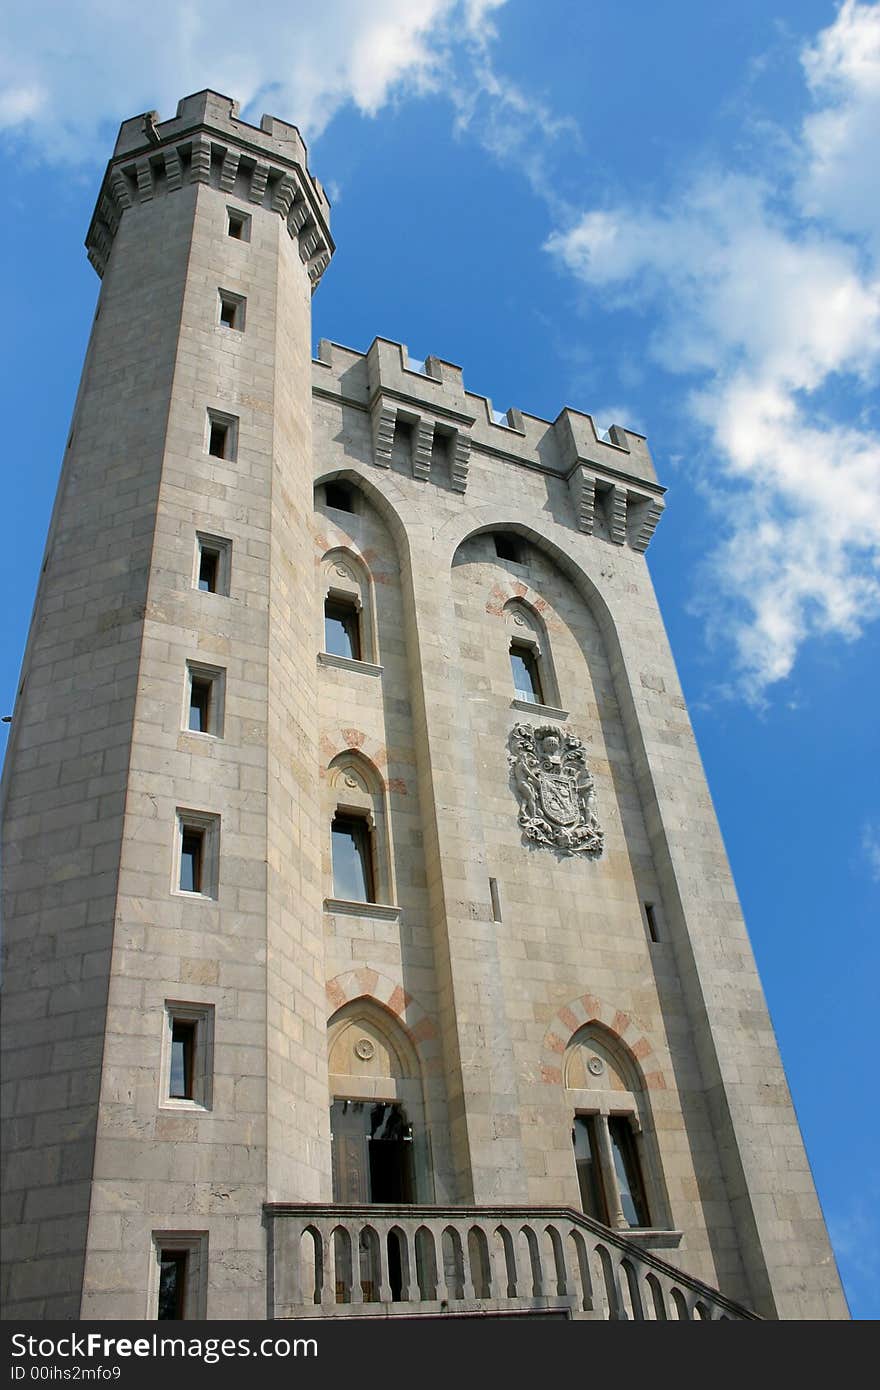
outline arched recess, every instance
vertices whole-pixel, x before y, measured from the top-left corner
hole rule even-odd
[[[390,905],[397,901],[390,827],[387,784],[374,762],[358,747],[348,747],[334,755],[327,766],[324,784],[325,823],[328,827],[328,839],[333,836],[335,826],[350,826],[354,836],[361,840],[361,852],[368,857],[368,891],[361,901]],[[334,846],[331,839],[330,851],[325,864],[325,897],[345,900],[347,896],[338,881],[339,865],[334,866]]]
[[[547,626],[537,606],[518,594],[504,602],[502,610],[506,639],[513,663],[517,654],[522,653],[522,666],[527,680],[532,682],[533,690],[523,689],[517,685],[516,665],[513,670],[515,694],[519,698],[546,706],[559,708],[561,701],[558,681]]]
[[[386,1004],[371,995],[357,995],[338,1007],[328,1021],[328,1062],[334,1153],[334,1200],[430,1202],[434,1199],[430,1145],[430,1098],[426,1083],[426,1063],[435,1030],[424,1026],[409,1028],[393,1006],[413,1012],[411,1000],[405,1005],[402,989],[394,988]],[[362,982],[357,977],[376,972],[360,971],[336,978],[328,987],[329,998],[337,999]]]
[[[356,636],[355,651],[336,654],[351,655],[354,659],[373,664],[380,664],[380,656],[373,581],[367,563],[349,546],[335,546],[322,556],[320,564],[321,585],[320,598],[325,627],[322,651],[331,652],[332,643],[328,639],[326,615],[332,611],[339,614],[351,613]]]
[[[668,1193],[661,1163],[651,1093],[666,1090],[665,1076],[646,1034],[630,1016],[587,994],[560,1008],[544,1037],[542,1080],[563,1087],[567,1112],[574,1117],[572,1134],[582,1202],[585,1212],[621,1230],[631,1227],[673,1228]]]

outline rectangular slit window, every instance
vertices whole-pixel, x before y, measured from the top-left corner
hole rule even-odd
[[[184,727],[192,732],[222,737],[223,733],[225,694],[225,671],[221,668],[209,667],[187,662],[186,671],[186,702],[184,714]]]
[[[197,546],[194,584],[200,591],[228,596],[230,573],[231,543],[223,538],[197,533]]]
[[[500,895],[497,880],[491,876],[489,882],[493,919],[496,922],[502,922]]]
[[[219,312],[219,320],[222,327],[243,332],[245,324],[245,298],[220,289],[219,296],[220,305]]]
[[[205,831],[200,829],[183,827],[181,838],[180,890],[184,892],[202,893],[204,847]]]
[[[235,460],[237,452],[237,417],[208,409],[208,437],[207,442],[208,452],[211,456],[228,460]]]
[[[212,421],[210,426],[209,447],[209,453],[215,457],[226,458],[227,454],[229,427],[226,423],[218,421]]]
[[[159,1284],[157,1320],[183,1320],[185,1315],[185,1295],[187,1280],[188,1252],[161,1249],[159,1253]]]
[[[196,1023],[190,1020],[185,1021],[174,1019],[172,1025],[171,1057],[169,1095],[172,1099],[193,1099],[194,1064]]]
[[[644,908],[650,938],[652,942],[658,942],[660,938],[658,929],[657,916],[654,904],[645,901]]]
[[[227,208],[227,233],[233,239],[250,242],[251,216],[234,208]]]
[[[206,733],[210,731],[212,682],[208,679],[193,676],[191,680],[189,710],[189,726],[190,731]]]
[[[219,556],[217,552],[203,547],[200,555],[198,579],[198,589],[207,592],[216,592],[218,571]]]

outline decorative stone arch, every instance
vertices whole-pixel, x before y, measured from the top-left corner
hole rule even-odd
[[[612,1006],[593,994],[585,993],[560,1008],[552,1019],[543,1039],[541,1058],[541,1080],[547,1084],[564,1085],[563,1066],[566,1051],[576,1034],[588,1024],[597,1023],[622,1046],[637,1069],[640,1081],[646,1091],[664,1091],[668,1089],[666,1074],[652,1042],[643,1026],[629,1014]]]
[[[415,998],[404,989],[403,983],[368,964],[336,975],[327,982],[326,989],[331,1018],[345,1005],[357,999],[368,999],[387,1011],[399,1024],[416,1053],[421,1067],[427,1077],[438,1073],[440,1058],[439,1032],[435,1021]]]
[[[409,563],[411,546],[414,538],[417,544],[421,534],[429,540],[431,531],[424,507],[419,505],[405,494],[393,473],[383,473],[381,477],[367,476],[356,467],[347,466],[322,472],[315,480],[315,487],[334,481],[345,483],[357,489],[374,508],[387,526],[397,547],[399,561]]]

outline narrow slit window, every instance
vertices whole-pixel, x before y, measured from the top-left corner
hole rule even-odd
[[[202,893],[205,833],[203,829],[184,826],[181,836],[180,875],[179,887],[182,892]]]
[[[161,1249],[159,1255],[160,1264],[157,1320],[182,1320],[185,1316],[185,1298],[188,1268],[188,1251]]]
[[[510,659],[514,686],[517,698],[531,703],[544,704],[543,691],[537,656],[532,648],[524,644],[512,642],[510,649]]]
[[[251,216],[234,208],[227,208],[227,234],[233,239],[248,242],[250,238]]]
[[[361,661],[360,616],[355,603],[329,597],[325,602],[325,649],[326,653]]]
[[[651,941],[656,943],[660,940],[659,935],[656,910],[654,904],[649,902],[645,902],[644,907],[649,934]]]
[[[219,320],[222,327],[241,332],[245,325],[245,298],[220,289],[219,296]]]
[[[194,676],[191,680],[190,689],[189,712],[189,726],[190,731],[205,733],[211,732],[212,692],[213,683],[209,678]]]
[[[197,534],[197,548],[194,584],[201,592],[229,595],[231,543],[223,538]]]
[[[210,423],[209,446],[209,454],[222,459],[227,457],[227,451],[229,443],[229,426],[226,422],[214,419]]]
[[[198,589],[207,592],[217,592],[217,585],[219,561],[219,555],[217,551],[203,547],[200,554],[198,578]]]
[[[194,1099],[194,1087],[196,1035],[196,1021],[174,1019],[172,1025],[171,1057],[169,1095],[173,1099]]]
[[[337,815],[332,822],[331,839],[334,895],[338,898],[354,902],[375,902],[371,836],[369,827],[365,819],[358,817]]]

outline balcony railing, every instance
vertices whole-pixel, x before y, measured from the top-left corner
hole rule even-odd
[[[568,1208],[458,1207],[267,1204],[264,1209],[269,1232],[270,1256],[269,1317],[282,1318],[430,1315],[519,1314],[607,1320],[755,1319],[757,1315],[639,1246],[638,1238],[628,1238]]]

